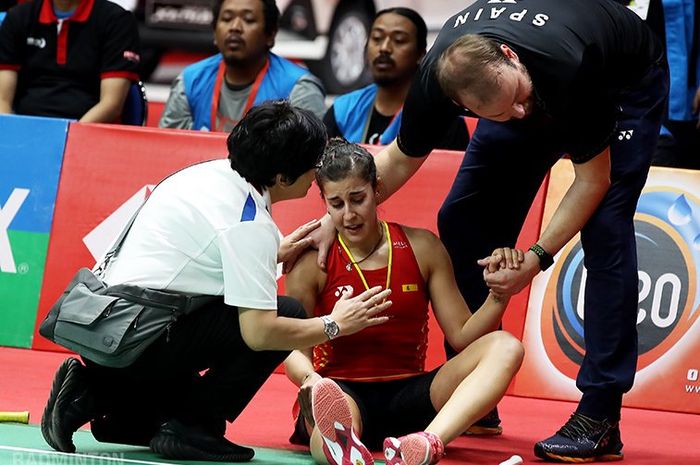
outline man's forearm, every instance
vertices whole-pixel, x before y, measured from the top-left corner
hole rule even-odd
[[[378,188],[379,196],[378,201],[381,203],[390,197],[412,177],[422,165],[428,156],[419,158],[411,157],[404,154],[399,148],[396,140],[379,152],[375,157],[375,161],[379,183]]]
[[[609,189],[610,183],[610,170],[609,149],[605,149],[601,154],[585,164],[576,166],[576,177],[557,208],[550,222],[537,242],[543,248],[551,255],[555,254],[583,228],[595,211]]]

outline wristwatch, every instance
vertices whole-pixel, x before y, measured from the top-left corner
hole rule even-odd
[[[338,325],[329,315],[325,315],[320,317],[323,322],[324,326],[324,332],[330,341],[331,340],[339,336],[339,332],[340,330]]]
[[[550,254],[542,247],[536,243],[529,248],[529,250],[534,252],[538,256],[539,260],[539,266],[542,272],[548,269],[553,263],[553,258],[551,254]]]

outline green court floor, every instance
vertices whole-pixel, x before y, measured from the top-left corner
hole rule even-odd
[[[35,425],[0,424],[0,464],[5,465],[110,465],[133,464],[137,465],[168,464],[211,465],[213,462],[183,461],[174,461],[161,458],[146,448],[99,443],[86,431],[79,431],[73,436],[78,453],[72,454],[57,452],[50,448],[43,440],[39,426]],[[307,453],[302,452],[260,448],[255,447],[256,455],[251,464],[290,465],[313,465],[313,461]]]

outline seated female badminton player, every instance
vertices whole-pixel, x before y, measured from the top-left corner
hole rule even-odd
[[[328,211],[338,232],[330,252],[325,273],[318,268],[315,251],[308,251],[286,277],[286,293],[301,301],[310,317],[328,315],[336,301],[376,285],[391,288],[393,305],[382,315],[389,315],[389,321],[348,337],[334,338],[344,333],[342,327],[327,319],[325,325],[329,341],[306,351],[293,351],[285,362],[288,377],[299,387],[300,412],[291,442],[309,444],[316,462],[337,465],[374,463],[369,450],[383,448],[388,465],[419,465],[437,462],[444,455],[444,447],[495,406],[502,397],[521,364],[523,353],[522,344],[509,333],[497,330],[509,297],[491,293],[482,306],[473,316],[458,290],[448,255],[440,240],[429,231],[381,221],[377,217],[377,178],[373,157],[363,148],[339,139],[333,139],[329,143],[315,176]],[[460,353],[439,368],[428,372],[424,370],[427,342],[428,308],[429,302],[448,341]],[[479,262],[486,270],[504,266],[517,267],[522,260],[522,251],[503,247]]]

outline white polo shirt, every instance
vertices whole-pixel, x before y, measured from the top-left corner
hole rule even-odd
[[[196,294],[223,295],[226,304],[233,306],[273,310],[277,308],[276,267],[280,233],[270,214],[270,200],[268,192],[261,194],[232,169],[227,158],[202,163],[186,168],[162,182],[153,192],[139,213],[116,259],[109,266],[104,280],[111,285],[128,283],[145,287]]]

